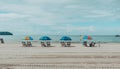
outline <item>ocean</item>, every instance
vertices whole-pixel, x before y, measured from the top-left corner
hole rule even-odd
[[[91,35],[92,39],[92,41],[99,42],[99,41],[105,43],[120,43],[120,37],[115,37],[115,35]],[[28,36],[26,35],[14,35],[10,36],[4,35],[5,36],[0,36],[0,38],[3,38],[5,43],[16,43],[14,42],[19,43],[24,40],[25,36]],[[51,42],[60,42],[60,38],[65,35],[47,35],[52,39]],[[72,42],[76,42],[77,43],[81,42],[80,39],[80,35],[66,35],[70,37],[71,37],[72,41]],[[39,42],[40,41],[39,38],[44,35],[31,35],[29,36],[33,37],[34,40],[32,40],[37,42],[38,41]]]

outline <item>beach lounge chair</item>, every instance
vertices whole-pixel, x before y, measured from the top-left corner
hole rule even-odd
[[[44,42],[41,42],[41,47],[46,47],[46,46]]]
[[[97,43],[93,42],[92,41],[92,46],[95,47],[95,44]]]
[[[67,42],[67,46],[70,47],[71,43],[72,42]]]
[[[50,43],[50,42],[46,42],[48,48],[51,44]]]
[[[28,47],[31,47],[32,45],[32,43],[28,41],[27,44]]]
[[[26,46],[25,47],[27,46],[26,42],[22,41],[22,46]]]
[[[61,46],[63,47],[67,47],[66,46],[65,42],[61,42]]]
[[[93,45],[92,41],[89,45],[91,48]]]
[[[95,44],[95,42],[91,42],[89,45],[91,46],[89,47],[95,47],[96,42]]]
[[[88,45],[87,46],[87,41],[84,41],[83,44],[86,48]]]

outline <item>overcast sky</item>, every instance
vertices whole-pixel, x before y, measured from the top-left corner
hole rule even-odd
[[[70,35],[75,34],[87,34],[92,35],[109,34],[111,35],[116,34],[120,34],[120,0],[0,0],[0,31],[9,31],[16,35],[19,34],[72,34]]]

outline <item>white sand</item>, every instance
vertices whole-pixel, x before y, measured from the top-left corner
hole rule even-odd
[[[59,43],[52,44],[53,47],[41,47],[40,44],[36,43],[33,43],[33,47],[22,47],[21,44],[0,44],[0,69],[8,69],[6,68],[15,69],[120,69],[120,43],[111,43],[101,44],[101,46],[97,45],[96,47],[85,47],[78,43],[76,43],[72,44],[72,47],[61,47]]]

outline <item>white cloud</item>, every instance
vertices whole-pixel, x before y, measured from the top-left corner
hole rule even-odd
[[[13,12],[18,13],[20,13],[24,15],[29,15],[33,16],[33,18],[34,19],[35,19],[34,17],[38,17],[37,19],[40,18],[44,18],[48,20],[51,20],[53,22],[56,20],[62,19],[66,19],[71,17],[74,18],[85,19],[86,21],[86,17],[89,21],[89,19],[93,20],[95,20],[91,18],[96,18],[96,16],[99,21],[99,18],[104,19],[107,17],[108,18],[110,18],[119,13],[120,12],[115,13],[117,12],[112,12],[112,9],[114,10],[114,8],[111,9],[106,9],[109,8],[111,8],[111,6],[106,7],[105,4],[101,4],[104,3],[112,3],[112,0],[107,0],[107,2],[104,2],[104,0],[99,0],[101,1],[97,0],[93,1],[93,2],[89,0],[83,1],[85,0],[76,1],[78,0],[72,1],[74,0],[62,0],[58,1],[54,0],[23,0],[24,3],[22,4],[9,4],[4,3],[2,4],[0,9],[3,10],[9,11],[15,13]],[[97,6],[101,6],[100,8]],[[96,3],[95,5],[93,4]],[[105,6],[106,8],[104,8]],[[51,19],[52,18],[54,19]]]
[[[54,4],[53,3],[61,4],[62,3],[73,2],[72,0],[59,0],[61,1],[53,0],[23,0],[26,2],[32,4],[41,4],[50,3]]]
[[[95,27],[93,26],[77,26],[79,27],[75,26],[77,27],[68,25],[64,26],[58,26],[50,28],[53,30],[57,30],[55,31],[60,30],[64,32],[71,32],[71,33],[75,31],[76,32],[95,32]]]
[[[103,17],[101,18],[111,17],[115,14],[110,12],[111,11],[99,10],[93,10],[88,12],[91,13],[83,17],[90,18],[100,18]]]
[[[13,13],[7,13],[3,14],[0,14],[0,18],[21,18],[30,17],[28,15],[24,15]]]
[[[36,32],[40,30],[41,31],[45,29],[45,26],[50,28],[47,30],[64,30],[68,32],[76,31],[80,31],[95,32],[95,28],[96,27],[92,26],[92,22],[100,22],[106,21],[110,22],[111,21],[115,21],[119,19],[120,19],[120,9],[118,4],[120,1],[114,0],[93,0],[95,1],[87,0],[59,0],[61,1],[53,0],[23,0],[19,2],[13,0],[9,2],[1,1],[0,2],[0,11],[7,12],[9,13],[0,13],[0,22],[3,23],[7,23],[5,24],[0,24],[3,25],[9,25],[9,27],[12,27],[18,29],[19,32],[25,31],[23,30],[26,29],[26,27],[29,32],[34,32],[32,31],[37,30]],[[75,23],[78,24],[82,24],[82,22],[91,22],[91,24],[91,25],[88,26],[83,26],[75,27],[78,26],[73,24]],[[67,27],[61,24],[64,24],[64,23],[70,25]],[[10,23],[14,24],[15,26],[10,26]],[[5,28],[3,27],[1,28],[0,29],[2,30]],[[20,26],[22,27],[14,27],[16,26]],[[18,23],[23,23],[21,24],[16,24]],[[57,26],[61,25],[60,27]],[[75,26],[70,26],[72,25],[73,25]],[[34,26],[35,28],[32,27]],[[5,30],[7,30],[6,28]],[[115,2],[116,1],[118,2]]]

